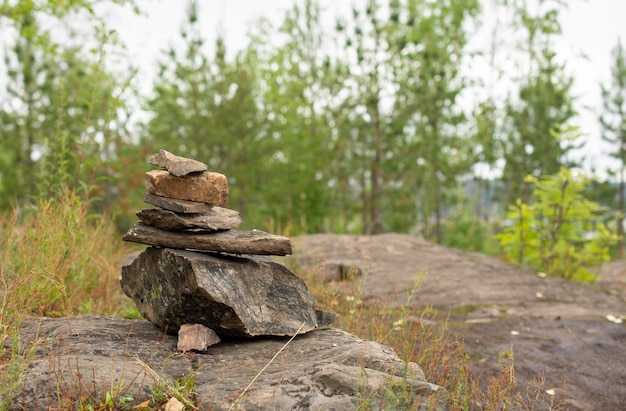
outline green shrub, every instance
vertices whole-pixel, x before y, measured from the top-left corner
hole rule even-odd
[[[461,207],[453,211],[447,219],[444,227],[443,244],[448,247],[457,248],[465,251],[474,252],[479,252],[491,255],[497,255],[498,245],[493,241],[492,228],[496,223],[490,223],[479,216],[466,207]]]
[[[546,176],[539,179],[528,176],[526,181],[535,185],[531,204],[526,204],[518,199],[517,203],[509,207],[507,219],[513,223],[496,236],[509,259],[521,265],[526,265],[550,275],[562,277],[569,280],[584,281],[595,281],[595,275],[589,271],[591,267],[600,265],[610,259],[610,247],[617,242],[618,236],[610,231],[601,221],[602,207],[597,203],[586,199],[583,194],[584,189],[588,182],[584,178],[574,175],[570,170],[563,168],[556,175]]]

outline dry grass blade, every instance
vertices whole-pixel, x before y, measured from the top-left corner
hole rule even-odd
[[[293,340],[301,331],[305,325],[304,321],[302,324],[293,336],[282,346],[264,367],[259,371],[233,403],[229,408],[229,411],[233,410],[238,402],[245,394],[254,383],[264,372],[273,362],[278,356]]]

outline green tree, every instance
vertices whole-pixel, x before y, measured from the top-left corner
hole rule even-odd
[[[151,113],[151,118],[143,126],[142,144],[148,153],[157,152],[161,147],[176,154],[196,158],[207,163],[212,170],[224,173],[230,178],[230,200],[240,211],[246,224],[255,225],[263,221],[261,215],[264,206],[263,177],[267,174],[264,169],[270,156],[263,148],[265,144],[260,128],[262,121],[258,107],[257,55],[252,46],[236,55],[234,61],[228,61],[223,37],[219,34],[215,43],[214,55],[209,57],[204,49],[205,42],[200,30],[198,2],[189,1],[187,11],[186,20],[181,29],[181,37],[185,43],[182,54],[173,46],[166,50],[164,59],[159,64],[159,73],[153,87],[153,96],[147,100],[145,108]],[[252,203],[256,207],[247,207]]]
[[[388,127],[391,114],[383,106],[384,90],[394,83],[387,69],[390,65],[387,44],[384,31],[385,21],[381,19],[381,7],[377,1],[369,1],[363,10],[353,7],[351,21],[339,20],[337,24],[338,34],[344,37],[346,64],[346,81],[345,90],[348,94],[344,108],[352,113],[344,116],[349,125],[344,136],[341,156],[347,159],[352,169],[352,182],[360,190],[361,229],[363,233],[375,234],[383,231],[382,213],[383,201],[391,195],[390,189],[383,192],[383,188],[389,184],[388,168],[384,162],[385,156],[394,157],[394,136],[389,135]]]
[[[0,152],[0,191],[2,195],[0,206],[5,208],[13,201],[22,201],[38,193],[48,196],[62,184],[77,188],[93,188],[100,177],[109,175],[106,163],[115,158],[115,151],[125,135],[125,104],[123,97],[128,87],[123,75],[109,73],[104,63],[105,45],[114,44],[112,34],[101,25],[96,26],[94,38],[78,40],[71,32],[61,45],[46,31],[42,30],[36,13],[38,9],[30,2],[19,2],[14,6],[3,5],[3,12],[10,16],[9,23],[14,35],[7,37],[7,47],[4,57],[8,86],[0,92],[3,102],[0,106]],[[107,197],[107,188],[102,184],[98,194],[103,198]],[[70,13],[56,8],[50,13]],[[78,4],[72,2],[67,5],[80,10]],[[93,46],[89,50],[85,44],[90,41]],[[53,8],[56,3],[50,2],[48,6]]]
[[[583,193],[588,183],[584,178],[574,175],[570,170],[563,168],[556,174],[538,179],[532,176],[526,178],[526,182],[537,185],[532,195],[532,204],[518,199],[516,204],[510,206],[507,218],[514,223],[496,236],[509,258],[520,265],[527,265],[545,273],[577,281],[592,281],[596,278],[588,269],[602,264],[610,259],[610,248],[618,239],[617,235],[609,231],[601,221],[601,209],[600,205],[584,197]]]
[[[479,10],[479,2],[473,0],[435,2],[408,2],[403,10],[394,8],[397,2],[392,2],[392,16],[396,13],[400,15],[398,23],[394,28],[394,56],[403,55],[405,60],[393,65],[399,82],[411,90],[414,100],[408,104],[407,110],[413,111],[405,130],[415,129],[411,153],[416,155],[419,167],[415,174],[421,176],[414,181],[420,194],[424,217],[422,221],[427,235],[429,216],[434,214],[434,228],[432,238],[440,244],[443,240],[443,210],[446,205],[446,192],[455,188],[460,177],[469,173],[477,158],[473,152],[475,142],[458,127],[467,120],[458,105],[457,100],[466,84],[460,73],[461,63],[466,61],[467,23]],[[413,21],[414,29],[408,29]]]
[[[101,3],[103,0],[45,0],[41,1],[25,0],[3,0],[0,3],[0,18],[6,18],[10,20],[19,20],[25,15],[36,13],[44,14],[51,17],[60,18],[74,13],[85,12],[89,13],[93,18],[94,14],[94,7],[97,3]],[[136,13],[140,12],[134,0],[108,0],[109,2],[122,5],[127,4],[131,5]]]
[[[296,4],[286,13],[277,33],[266,32],[256,41],[275,45],[270,49],[257,45],[261,52],[259,59],[262,96],[262,110],[264,121],[263,134],[271,146],[271,155],[267,159],[269,166],[265,187],[267,211],[277,230],[293,232],[320,232],[342,218],[330,215],[339,213],[330,203],[341,195],[334,196],[332,187],[343,184],[343,179],[336,155],[340,137],[337,133],[337,119],[334,113],[340,100],[338,75],[336,61],[326,49],[332,46],[322,23],[322,11],[318,3],[312,0],[306,0]]]
[[[184,42],[185,49],[180,53],[173,45],[163,52],[164,57],[158,64],[158,74],[153,85],[153,96],[146,101],[146,108],[151,115],[150,119],[144,126],[142,143],[148,147],[151,153],[163,148],[176,154],[188,156],[200,159],[216,169],[220,169],[221,158],[218,154],[219,142],[212,140],[210,135],[213,112],[213,102],[211,96],[213,89],[213,82],[211,74],[212,63],[203,50],[205,42],[201,35],[198,17],[198,6],[196,1],[187,2],[186,22],[182,25],[180,35]]]
[[[435,3],[424,1],[391,1],[387,6],[370,0],[362,9],[354,8],[351,19],[338,22],[339,35],[344,39],[349,71],[346,89],[349,96],[345,103],[355,115],[348,118],[352,125],[347,134],[345,150],[352,153],[351,162],[356,172],[352,180],[358,184],[362,197],[362,224],[364,232],[375,233],[387,230],[410,231],[418,221],[417,210],[421,215],[422,229],[428,236],[431,217],[435,219],[434,239],[441,242],[442,212],[445,205],[445,192],[456,185],[456,180],[471,167],[469,139],[462,138],[457,128],[464,118],[456,102],[464,84],[458,70],[465,56],[466,35],[463,24],[478,11],[478,1],[448,1]]]
[[[603,130],[602,139],[612,145],[613,149],[609,154],[620,162],[615,173],[618,177],[618,209],[617,228],[620,239],[618,245],[619,258],[624,258],[624,245],[623,241],[624,231],[624,218],[626,211],[625,191],[626,187],[625,179],[626,159],[626,55],[619,40],[613,51],[614,62],[611,70],[612,80],[609,86],[601,85],[603,104],[603,112],[599,119]]]
[[[551,46],[552,38],[561,33],[559,13],[563,3],[557,0],[536,0],[536,15],[530,12],[530,6],[526,0],[512,2],[516,20],[515,28],[524,30],[526,40],[521,50],[527,57],[526,72],[520,79],[520,88],[516,100],[511,98],[507,105],[507,115],[510,127],[505,145],[504,157],[506,162],[503,174],[506,190],[505,203],[517,198],[529,199],[528,185],[524,181],[526,175],[538,176],[556,173],[562,165],[570,168],[574,164],[567,164],[566,153],[577,146],[553,137],[550,131],[564,126],[576,113],[573,107],[573,98],[571,94],[573,79],[565,73],[565,65],[558,62],[557,57]]]

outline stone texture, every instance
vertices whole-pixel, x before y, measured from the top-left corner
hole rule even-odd
[[[168,400],[169,401],[165,404],[164,411],[182,411],[185,409],[185,405],[177,399],[173,397]]]
[[[207,165],[199,161],[183,157],[177,156],[165,150],[161,149],[158,153],[149,157],[148,162],[153,165],[162,167],[175,176],[184,176],[193,173],[207,171]]]
[[[228,410],[253,378],[287,342],[286,338],[230,340],[208,348],[208,354],[176,353],[176,336],[166,335],[146,321],[87,317],[29,319],[21,329],[20,344],[24,349],[35,341],[39,341],[10,410],[63,409],[57,397],[75,387],[96,400],[104,400],[104,394],[123,379],[124,393],[134,399],[129,408],[148,400],[155,379],[170,381],[187,378],[193,369],[195,377],[196,406],[202,410]],[[343,410],[356,409],[370,401],[371,409],[449,410],[447,394],[441,387],[426,382],[417,364],[404,362],[389,348],[373,342],[367,342],[338,329],[324,329],[297,336],[274,360],[233,408],[243,410]],[[407,400],[402,403],[386,403],[390,391]],[[145,373],[148,365],[153,373]]]
[[[246,258],[163,248],[150,247],[140,254],[130,265],[122,267],[121,285],[125,293],[134,300],[141,314],[156,326],[169,332],[176,332],[182,324],[197,323],[207,326],[221,336],[277,336],[294,335],[304,322],[301,332],[307,332],[329,324],[332,317],[329,313],[322,314],[315,308],[313,299],[304,281],[283,265],[267,258],[252,256]]]
[[[208,347],[222,342],[215,332],[209,328],[200,324],[183,324],[178,331],[178,338],[177,349],[183,353],[191,351],[198,351],[202,352],[207,350]]]
[[[186,200],[182,200],[159,196],[147,193],[145,193],[143,198],[146,203],[154,205],[164,209],[179,213],[201,213],[210,211],[214,206],[204,203]]]
[[[123,236],[122,240],[150,245],[182,249],[190,249],[231,253],[236,254],[275,255],[283,256],[291,253],[291,242],[287,237],[270,234],[257,230],[243,232],[230,230],[224,231],[199,233],[193,232],[177,232],[167,231],[138,222]]]
[[[353,264],[346,264],[343,262],[325,261],[316,266],[317,274],[324,278],[324,282],[343,281],[353,281],[363,277],[363,272],[360,267]]]
[[[228,184],[226,176],[222,174],[213,172],[202,172],[180,177],[175,176],[164,170],[153,170],[146,173],[146,189],[149,194],[177,199],[201,202],[214,205],[222,204],[228,200]]]
[[[136,402],[150,398],[150,388],[157,385],[158,380],[173,383],[175,379],[185,379],[193,370],[192,364],[181,354],[176,354],[176,337],[169,337],[146,321],[129,320],[100,317],[83,316],[65,318],[31,318],[24,323],[20,332],[20,345],[25,348],[36,341],[35,349],[10,410],[36,410],[69,409],[68,404],[60,404],[58,400],[59,395],[77,404],[81,396],[104,400],[106,392],[115,387],[126,396],[135,398]]]
[[[239,212],[218,206],[213,206],[209,211],[201,213],[187,214],[182,214],[156,207],[142,210],[136,213],[140,220],[146,224],[169,231],[180,231],[190,229],[202,229],[215,231],[220,230],[236,229],[242,222]]]

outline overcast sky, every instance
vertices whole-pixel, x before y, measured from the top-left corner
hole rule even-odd
[[[626,0],[567,0],[568,8],[561,16],[563,35],[557,50],[560,56],[566,60],[569,72],[575,76],[574,94],[578,96],[577,107],[580,113],[579,124],[588,141],[585,153],[588,157],[588,166],[606,164],[605,147],[600,141],[600,128],[596,119],[601,105],[599,82],[607,84],[610,79],[611,53],[619,37],[626,45]],[[170,42],[178,40],[179,30],[185,16],[186,0],[137,0],[139,7],[145,12],[145,16],[136,16],[131,13],[117,10],[110,12],[109,19],[129,48],[129,54],[135,64],[139,66],[143,87],[149,87],[155,67],[155,61]],[[210,45],[219,27],[224,32],[228,49],[235,50],[243,48],[246,44],[247,25],[261,17],[266,17],[275,22],[279,22],[287,9],[293,6],[297,0],[200,0],[200,19],[205,37]],[[323,7],[328,11],[345,14],[355,2],[359,3],[365,0],[319,0]]]

